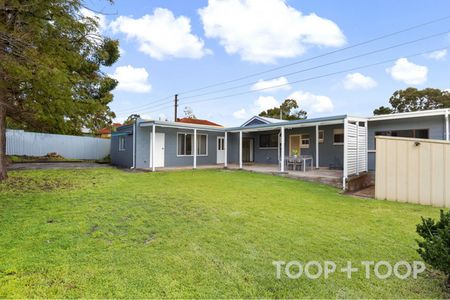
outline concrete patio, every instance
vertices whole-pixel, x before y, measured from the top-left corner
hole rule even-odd
[[[243,164],[243,170],[252,172],[263,173],[281,176],[313,182],[316,182],[331,185],[342,189],[342,182],[343,170],[330,170],[329,168],[325,168],[313,169],[307,168],[305,172],[297,170],[285,170],[284,172],[280,172],[278,165],[272,164]],[[230,169],[239,169],[239,164],[229,164],[228,167]]]

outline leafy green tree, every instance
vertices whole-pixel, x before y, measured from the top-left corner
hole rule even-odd
[[[398,113],[437,109],[450,107],[450,92],[448,91],[432,88],[428,88],[421,90],[414,88],[408,88],[404,90],[397,90],[390,98],[389,102],[391,106],[390,108],[382,106],[374,110],[375,115]]]
[[[450,285],[450,211],[445,212],[441,209],[440,215],[440,219],[436,221],[430,218],[426,219],[422,218],[422,223],[417,225],[417,233],[424,239],[420,241],[417,241],[419,247],[418,252],[424,261],[448,276],[447,281],[448,288]]]
[[[124,125],[132,124],[135,123],[136,120],[140,118],[140,115],[138,114],[132,114],[125,120]]]
[[[281,119],[286,120],[292,120],[307,119],[307,112],[299,108],[296,100],[290,99],[286,99],[279,107],[275,107],[267,110],[260,113],[259,116],[266,117]]]
[[[4,0],[0,7],[0,180],[6,178],[5,158],[6,142],[5,130],[7,126],[42,132],[70,134],[81,134],[82,128],[89,128],[94,132],[110,124],[115,116],[108,105],[112,100],[112,91],[118,83],[101,71],[101,66],[110,66],[119,58],[118,41],[100,36],[97,18],[83,16],[82,0]]]

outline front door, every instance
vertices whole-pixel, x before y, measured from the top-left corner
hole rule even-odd
[[[222,164],[224,163],[225,155],[225,147],[224,143],[225,141],[224,137],[217,137],[217,143],[216,147],[217,151],[217,164]]]
[[[163,133],[156,133],[155,136],[155,167],[164,167],[164,163],[165,157],[164,153],[165,145],[165,134]],[[152,166],[151,162],[152,156],[150,154],[150,161],[150,166]],[[151,142],[152,140],[152,133],[150,133],[150,140]],[[150,153],[151,154],[152,149],[150,141]]]
[[[253,148],[254,140],[251,138],[244,138],[242,141],[243,146],[242,151],[242,156],[243,162],[252,162],[254,161],[253,156]]]
[[[301,154],[301,146],[302,140],[301,135],[290,135],[289,138],[289,156],[300,156]]]

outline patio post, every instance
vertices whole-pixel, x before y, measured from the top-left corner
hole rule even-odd
[[[153,124],[152,129],[151,153],[151,160],[152,170],[154,173],[155,169],[155,152],[156,146],[155,148],[156,136],[155,138],[156,132],[156,126],[157,125]]]
[[[243,160],[242,155],[242,136],[243,134],[241,130],[239,133],[239,169],[242,169],[242,158]]]
[[[360,153],[359,144],[359,121],[357,121],[356,124],[356,175],[359,175],[359,157]]]
[[[447,110],[445,115],[446,129],[446,141],[450,141],[450,132],[449,132],[450,130],[449,125],[450,127],[449,122],[449,110]]]
[[[227,168],[227,154],[228,150],[227,139],[228,136],[226,131],[225,130],[224,143],[224,167]]]
[[[348,168],[347,164],[348,156],[348,121],[347,116],[344,120],[344,143],[343,148],[344,146],[343,162],[343,183],[342,181],[343,190],[347,189],[346,188],[346,181],[348,174]]]
[[[315,137],[316,145],[316,167],[318,170],[319,166],[319,125],[316,125],[316,139]]]
[[[194,129],[194,141],[193,158],[193,169],[196,169],[197,167],[197,129]]]
[[[283,125],[281,128],[281,152],[280,167],[280,171],[283,172],[284,172],[285,162],[285,128]]]

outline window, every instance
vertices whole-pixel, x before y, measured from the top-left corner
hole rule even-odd
[[[198,134],[197,137],[197,155],[207,155],[207,136],[202,134],[203,135]]]
[[[188,134],[178,133],[178,140],[177,155],[181,156],[192,155],[192,147],[193,143],[192,134]]]
[[[119,151],[124,151],[126,150],[125,145],[125,136],[119,136]]]
[[[301,137],[301,148],[309,148],[310,142],[310,138],[309,134],[302,134]]]
[[[259,141],[260,143],[259,147],[262,148],[277,148],[278,146],[278,135],[276,134],[261,134],[260,137]]]
[[[224,143],[224,138],[220,138],[220,136],[217,141],[217,150],[225,150]]]
[[[417,138],[428,139],[429,137],[428,129],[412,129],[408,130],[404,130],[386,131],[379,131],[374,134],[377,136],[391,136],[398,137]]]
[[[429,139],[429,130],[427,129],[410,129],[406,130],[401,130],[383,131],[379,131],[375,132],[375,136],[390,136],[397,137],[414,138]]]
[[[178,133],[177,140],[177,155],[180,156],[189,156],[193,155],[192,148],[193,150],[194,145],[194,141],[193,134],[189,133]],[[197,134],[197,155],[200,155],[207,156],[207,135],[203,134]]]
[[[324,143],[324,130],[319,130],[319,143]]]
[[[344,129],[342,128],[337,128],[333,130],[333,144],[336,145],[343,145],[344,143]]]

